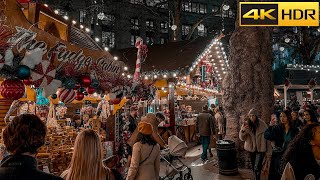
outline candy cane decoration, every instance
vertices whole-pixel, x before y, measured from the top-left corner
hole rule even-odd
[[[140,37],[139,36],[136,40],[135,46],[138,50],[137,55],[136,67],[134,75],[134,79],[132,80],[136,81],[140,79],[141,69],[141,62],[146,58],[148,49],[147,50],[147,46],[143,44],[143,39]]]

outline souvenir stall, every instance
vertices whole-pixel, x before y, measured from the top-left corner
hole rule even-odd
[[[92,39],[66,19],[57,15],[49,7],[36,3],[27,3],[19,4],[14,0],[0,1],[1,7],[5,7],[0,21],[0,102],[1,106],[0,113],[0,125],[2,130],[14,116],[25,113],[36,114],[44,121],[48,129],[45,146],[41,147],[40,151],[37,156],[40,168],[51,173],[58,175],[68,167],[72,154],[72,147],[78,132],[86,128],[92,128],[100,134],[101,139],[107,150],[106,156],[110,156],[114,151],[114,144],[119,133],[116,125],[115,116],[128,100],[124,97],[132,87],[132,79],[125,75],[125,66],[123,62],[116,60],[107,52],[97,47]],[[90,45],[83,43],[84,47],[69,41],[78,37],[69,37],[77,35]],[[78,129],[73,126],[77,119],[72,119],[75,114],[79,114],[83,124]],[[55,26],[54,31],[48,30],[48,26]],[[77,30],[78,34],[69,32]]]

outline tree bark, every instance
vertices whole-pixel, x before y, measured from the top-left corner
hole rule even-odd
[[[272,59],[272,38],[270,29],[267,27],[241,27],[237,26],[230,39],[230,51],[229,62],[230,68],[223,82],[223,106],[227,121],[226,139],[230,139],[236,142],[236,145],[239,150],[243,150],[243,143],[240,143],[238,135],[242,122],[251,108],[255,108],[260,114],[261,119],[266,122],[270,121],[273,104],[273,96]],[[246,159],[239,155],[239,161],[245,162]]]

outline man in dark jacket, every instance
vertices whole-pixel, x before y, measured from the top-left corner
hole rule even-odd
[[[208,106],[206,105],[202,107],[203,112],[198,115],[196,122],[196,134],[197,132],[199,136],[200,134],[200,141],[202,145],[203,151],[201,158],[204,161],[208,160],[207,159],[207,152],[209,147],[210,141],[210,135],[211,137],[214,133],[213,117],[208,112]]]
[[[137,119],[137,114],[138,110],[137,107],[133,106],[130,108],[130,113],[129,120],[130,124],[129,125],[129,130],[132,134],[134,132],[136,128],[138,123],[136,117]]]
[[[15,117],[7,126],[4,131],[3,134],[4,143],[10,155],[3,159],[0,166],[0,180],[63,180],[62,178],[49,174],[43,172],[38,170],[35,155],[38,149],[45,143],[46,129],[45,125],[37,116],[29,114],[23,114],[23,115]]]

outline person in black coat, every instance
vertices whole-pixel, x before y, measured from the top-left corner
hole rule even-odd
[[[269,128],[265,131],[264,135],[265,139],[271,141],[272,147],[272,154],[270,167],[268,179],[271,180],[280,180],[281,176],[280,168],[281,160],[282,157],[289,144],[299,132],[299,131],[300,130],[293,126],[292,118],[291,116],[291,112],[287,110],[284,110],[280,115],[280,122],[277,126],[276,123],[276,119],[272,119],[270,122]]]
[[[62,178],[49,174],[45,173],[41,171],[37,168],[37,163],[35,157],[37,151],[45,142],[46,131],[46,127],[44,123],[35,115],[29,114],[24,114],[14,118],[7,126],[4,131],[3,134],[4,143],[10,155],[5,158],[1,161],[0,170],[0,180],[62,180]]]

